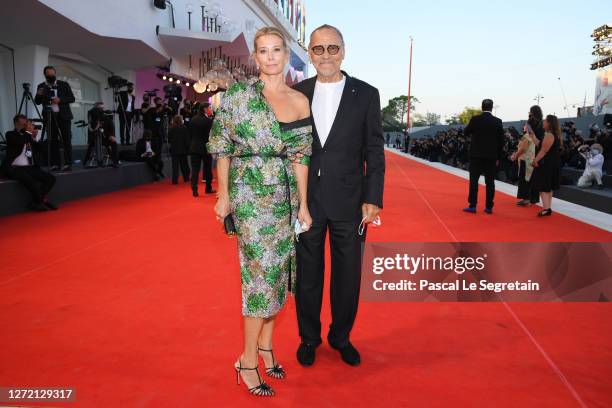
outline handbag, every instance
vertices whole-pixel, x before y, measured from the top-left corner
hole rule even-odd
[[[237,232],[234,220],[232,215],[230,212],[224,219],[224,227],[226,234],[231,235],[235,235],[238,233]]]

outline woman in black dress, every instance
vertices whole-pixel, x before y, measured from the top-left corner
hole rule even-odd
[[[549,216],[552,214],[551,205],[553,190],[559,189],[560,181],[560,151],[562,147],[561,131],[559,121],[557,117],[553,115],[548,115],[545,120],[543,125],[545,133],[533,163],[534,168],[532,188],[539,192],[543,205],[543,210],[538,213],[538,216]]]

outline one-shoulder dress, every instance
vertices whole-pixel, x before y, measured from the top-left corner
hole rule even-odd
[[[216,116],[207,148],[209,153],[217,157],[230,157],[229,184],[230,207],[236,224],[242,288],[242,316],[266,318],[276,315],[286,302],[287,293],[295,291],[296,260],[294,226],[298,210],[298,194],[295,176],[291,164],[297,153],[303,154],[299,162],[305,165],[309,164],[312,147],[312,127],[310,118],[288,123],[279,123],[262,93],[264,83],[257,78],[246,82],[238,82],[232,85],[223,96],[221,106]]]

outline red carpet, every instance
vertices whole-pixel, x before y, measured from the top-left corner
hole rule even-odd
[[[213,197],[192,198],[188,185],[173,186],[166,182],[64,204],[59,212],[21,215],[0,219],[0,326],[3,330],[0,351],[0,386],[63,386],[76,388],[76,403],[34,403],[29,406],[148,407],[244,406],[249,403],[271,406],[412,406],[421,407],[484,406],[507,407],[612,407],[612,308],[609,303],[509,303],[361,303],[352,342],[362,351],[363,365],[353,369],[340,362],[338,354],[323,344],[314,367],[303,369],[293,357],[298,342],[293,299],[280,315],[274,351],[289,374],[285,381],[271,380],[278,396],[262,400],[249,396],[243,387],[236,386],[232,365],[241,350],[240,295],[235,240],[224,236],[212,213]],[[558,214],[546,219],[535,219],[536,209],[515,208],[514,198],[497,193],[494,216],[463,214],[460,210],[466,203],[467,181],[389,153],[382,228],[368,230],[370,241],[611,241],[612,234]],[[323,328],[329,325],[329,307],[324,306]]]

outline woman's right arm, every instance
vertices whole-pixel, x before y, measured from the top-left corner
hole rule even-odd
[[[217,202],[215,206],[215,212],[217,216],[222,219],[230,213],[229,190],[229,171],[231,160],[229,157],[218,157],[216,166],[217,170],[218,189]]]
[[[217,171],[218,189],[217,202],[214,209],[216,215],[220,222],[221,220],[230,213],[229,186],[229,171],[231,163],[231,157],[234,152],[235,148],[232,136],[235,131],[233,118],[232,99],[231,95],[236,91],[238,85],[233,84],[223,97],[219,112],[214,119],[211,130],[211,135],[207,144],[207,152],[215,157],[217,162]]]
[[[526,150],[526,145],[527,143],[525,139],[521,139],[520,143],[519,143],[517,151],[511,156],[512,161],[514,161],[523,154]]]

